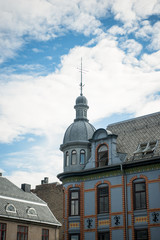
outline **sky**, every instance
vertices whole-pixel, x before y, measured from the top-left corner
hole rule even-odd
[[[75,111],[74,107],[76,98],[80,95],[80,80],[81,76],[80,69],[82,57],[83,71],[83,95],[87,97],[89,106],[88,115],[89,122],[97,128],[106,128],[108,124],[160,111],[160,0],[55,0],[0,0],[0,172],[19,187],[24,183],[31,184],[32,188],[39,184],[44,177],[49,177],[49,182],[57,182],[57,174],[63,171],[63,155],[59,148],[63,141],[63,137],[67,127],[75,120]]]

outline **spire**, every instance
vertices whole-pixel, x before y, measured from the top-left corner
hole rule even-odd
[[[81,59],[81,69],[80,67],[81,76],[80,89],[80,96],[83,96],[83,88],[84,86],[82,80],[82,72],[83,74],[82,65],[82,57]]]
[[[81,59],[81,68],[79,69],[81,73],[80,91],[80,95],[81,96],[77,97],[76,101],[76,105],[74,107],[76,111],[76,119],[74,121],[82,120],[87,121],[88,121],[87,116],[87,111],[89,107],[88,106],[88,102],[85,96],[83,96],[83,87],[84,87],[82,79],[82,75],[84,71],[83,72],[82,65],[82,57]]]

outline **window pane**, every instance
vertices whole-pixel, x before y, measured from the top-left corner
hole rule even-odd
[[[143,229],[145,230],[137,230],[136,233],[136,240],[148,240],[148,233],[147,229]]]
[[[79,240],[79,235],[71,235],[70,239],[73,240]]]
[[[77,159],[76,152],[75,150],[73,151],[72,152],[72,163],[73,165],[77,163]]]
[[[142,192],[141,195],[141,208],[146,208],[146,196],[145,192]]]
[[[78,192],[74,191],[72,192],[71,193],[71,199],[78,199]]]
[[[141,208],[140,205],[141,207],[140,202],[140,193],[136,193],[135,198],[136,203],[135,201],[135,203],[136,209],[140,209]]]
[[[85,162],[85,152],[86,151],[82,150],[80,152],[80,164],[84,164]]]
[[[137,192],[138,191],[145,191],[145,183],[137,183],[135,187],[135,191]]]

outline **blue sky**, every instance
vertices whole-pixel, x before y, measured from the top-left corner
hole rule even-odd
[[[80,74],[79,70],[82,56],[83,62],[83,67],[86,71],[83,75],[84,88],[82,93],[87,97],[89,104],[88,117],[90,122],[97,128],[105,128],[108,124],[159,111],[160,101],[160,2],[156,0],[136,0],[132,1],[124,0],[67,0],[0,0],[0,164],[0,171],[13,182],[19,186],[23,183],[29,183],[34,187],[45,177],[49,177],[50,182],[57,181],[56,175],[63,171],[63,157],[59,147],[63,140],[65,130],[73,121],[75,117],[74,103],[76,98],[80,93]]]

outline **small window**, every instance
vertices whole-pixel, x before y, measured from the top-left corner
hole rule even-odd
[[[133,183],[134,195],[134,209],[137,210],[142,209],[146,209],[146,184],[144,179],[140,180],[139,178],[138,182],[136,179]]]
[[[85,164],[85,150],[81,150],[80,153],[80,164]]]
[[[18,226],[17,235],[17,240],[27,240],[28,238],[28,227],[24,226]]]
[[[16,213],[16,209],[14,205],[9,203],[8,203],[6,207],[6,211],[9,212],[11,212]]]
[[[70,234],[69,236],[69,240],[80,240],[80,234]]]
[[[0,240],[5,240],[6,238],[6,224],[2,223],[0,223]]]
[[[49,230],[47,229],[42,229],[42,240],[49,240]]]
[[[99,185],[97,189],[98,190],[97,193],[97,197],[98,197],[97,201],[98,207],[97,205],[98,209],[98,214],[107,213],[109,212],[109,192],[108,185],[106,184],[102,184],[104,185]]]
[[[79,190],[70,190],[70,216],[78,216],[80,212],[80,195]]]
[[[135,240],[148,240],[148,230],[146,229],[138,229],[140,230],[135,230]]]
[[[98,165],[97,163],[98,167],[102,167],[103,166],[108,165],[108,150],[107,146],[103,144],[104,145],[101,145],[98,149]]]
[[[36,210],[33,208],[29,207],[28,209],[27,207],[27,213],[28,215],[37,216]]]
[[[65,158],[65,165],[66,167],[69,166],[69,152],[67,150]]]
[[[101,232],[103,233],[98,233],[98,240],[109,240],[110,239],[109,232]]]
[[[76,165],[77,163],[77,155],[76,150],[73,150],[72,153],[71,163],[72,165]]]

